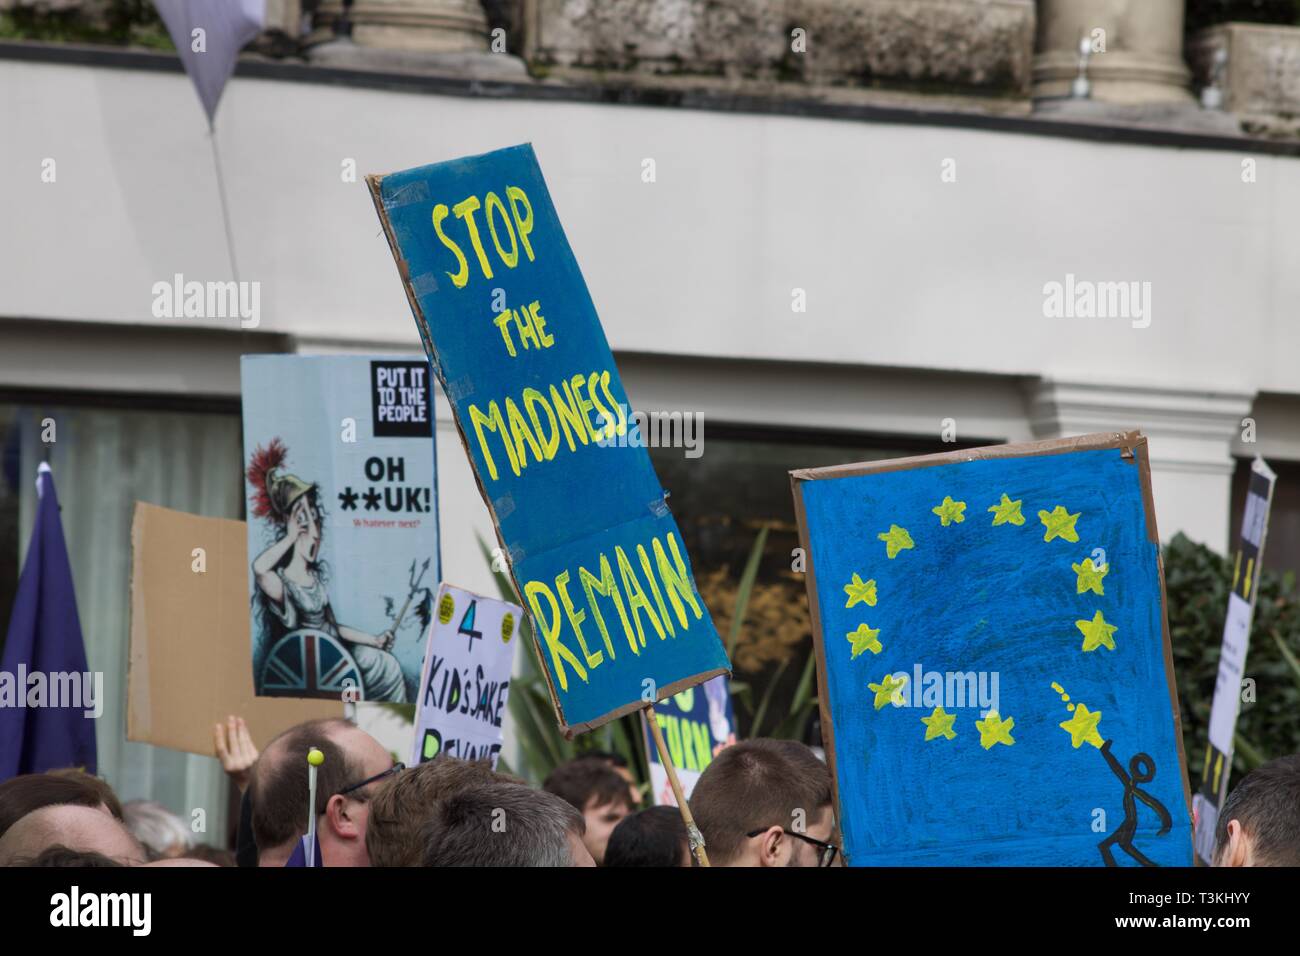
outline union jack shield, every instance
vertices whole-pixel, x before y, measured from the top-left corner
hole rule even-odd
[[[261,674],[261,695],[307,698],[341,698],[347,691],[349,700],[364,699],[364,690],[359,669],[353,657],[341,642],[326,632],[311,628],[304,628],[290,632],[278,640],[269,652]]]

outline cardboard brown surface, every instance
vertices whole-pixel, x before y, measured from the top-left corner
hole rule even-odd
[[[230,715],[243,716],[259,749],[288,726],[310,719],[343,716],[343,702],[313,701],[254,696],[251,659],[246,526],[243,522],[201,517],[137,501],[132,528],[131,631],[128,682],[127,739],[214,757],[212,726]],[[196,548],[204,549],[205,572],[193,570]]]

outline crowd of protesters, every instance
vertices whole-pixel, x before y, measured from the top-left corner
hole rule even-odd
[[[120,800],[103,780],[73,768],[19,776],[0,784],[0,866],[287,866],[303,842],[309,788],[307,751],[321,750],[314,809],[321,866],[552,866],[671,867],[696,865],[684,819],[676,807],[641,807],[641,790],[626,761],[612,753],[589,753],[558,766],[538,789],[487,764],[442,757],[406,769],[372,736],[343,719],[314,720],[285,730],[258,753],[243,721],[233,718],[214,729],[218,757],[241,792],[241,810],[234,852],[199,843],[185,821],[155,802]],[[721,750],[697,782],[688,803],[713,866],[841,866],[830,770],[812,748],[790,740],[754,739]],[[1217,824],[1215,862],[1224,866],[1300,866],[1300,754],[1267,762],[1243,778],[1227,799]]]

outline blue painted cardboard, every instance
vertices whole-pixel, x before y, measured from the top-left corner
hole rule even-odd
[[[853,865],[1138,865],[1191,865],[1191,821],[1165,620],[1163,588],[1143,438],[1108,436],[980,450],[890,463],[794,472],[795,495],[809,556],[824,717],[828,725],[846,855]],[[902,545],[891,559],[883,534]],[[1077,718],[1080,737],[1060,726]],[[904,684],[890,694],[885,677]],[[1092,734],[1083,732],[1098,711]],[[1106,627],[1092,627],[1099,612]]]
[[[631,406],[580,270],[568,244],[531,146],[521,146],[368,179],[428,355],[451,403],[455,420],[510,561],[512,577],[534,624],[534,635],[563,730],[569,737],[728,670],[726,653],[694,583],[681,537],[645,448],[624,440]]]
[[[737,742],[729,681],[720,676],[656,704],[655,712],[683,793],[688,800],[696,783],[712,761],[725,748]],[[657,805],[677,806],[677,802],[647,720],[643,716],[642,733],[647,755],[651,801]]]

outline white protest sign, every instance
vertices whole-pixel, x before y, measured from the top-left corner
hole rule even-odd
[[[489,759],[495,768],[502,741],[502,723],[505,713],[516,637],[523,612],[519,605],[481,596],[444,583],[439,588],[428,637],[418,701],[411,766],[444,754],[463,759]]]

